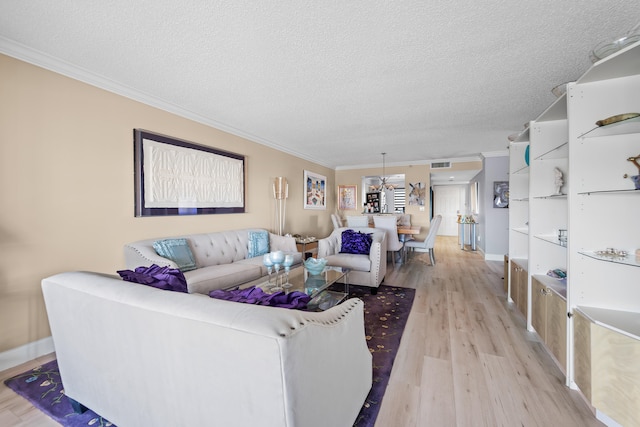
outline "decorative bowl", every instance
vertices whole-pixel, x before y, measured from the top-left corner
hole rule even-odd
[[[317,275],[321,274],[327,264],[327,260],[323,258],[318,259],[311,257],[304,261],[304,265],[308,272],[312,275]]]

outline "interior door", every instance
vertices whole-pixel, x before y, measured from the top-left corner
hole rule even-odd
[[[465,186],[456,185],[433,186],[434,196],[434,216],[438,215],[442,215],[442,221],[437,235],[452,236],[458,236],[458,231],[457,216],[459,211],[464,213],[465,197]]]

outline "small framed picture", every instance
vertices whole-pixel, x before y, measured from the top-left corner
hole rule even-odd
[[[306,170],[304,172],[304,209],[326,210],[326,184],[327,182],[326,177]]]
[[[338,210],[357,210],[357,185],[339,185],[338,190]]]
[[[494,191],[493,208],[508,208],[509,204],[509,181],[495,181],[494,184]]]

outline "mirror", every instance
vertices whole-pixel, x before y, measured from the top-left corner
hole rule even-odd
[[[366,176],[362,177],[362,200],[363,212],[378,213],[390,213],[399,212],[404,213],[406,200],[405,178],[405,174],[394,174],[385,176],[385,188],[382,192],[382,176]]]

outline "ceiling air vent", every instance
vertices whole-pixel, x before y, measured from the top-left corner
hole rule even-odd
[[[450,168],[451,166],[451,162],[445,161],[447,162],[432,162],[431,165],[431,169]]]

